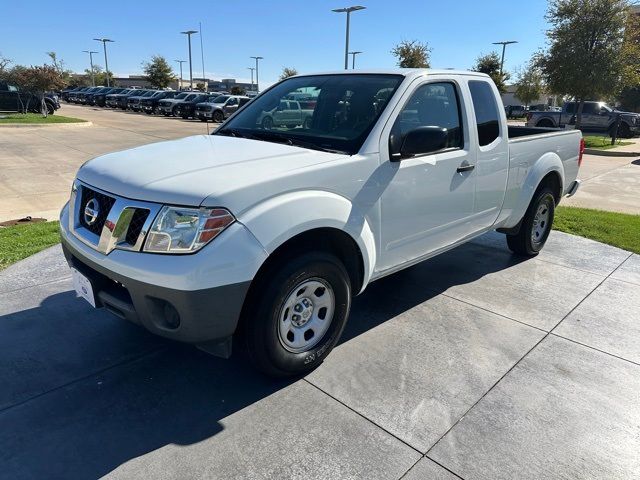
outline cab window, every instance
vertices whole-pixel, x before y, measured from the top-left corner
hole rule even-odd
[[[499,116],[494,92],[489,83],[485,81],[469,81],[469,86],[474,107],[477,126],[479,145],[484,146],[489,145],[498,138],[500,134]]]
[[[406,136],[409,132],[419,127],[439,127],[447,129],[447,137],[444,149],[463,148],[463,138],[461,126],[460,106],[456,88],[453,83],[443,82],[441,83],[430,83],[420,86],[413,94],[398,116],[391,131],[390,146],[392,151],[400,151]]]

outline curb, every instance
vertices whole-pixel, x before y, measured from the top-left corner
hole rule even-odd
[[[34,124],[12,123],[8,123],[0,124],[0,129],[5,128],[42,128],[61,127],[65,128],[78,127],[88,127],[94,124],[90,121],[83,122],[58,123],[44,124]]]
[[[617,157],[640,157],[640,152],[618,151],[619,152],[608,150],[595,149],[587,148],[584,150],[584,154],[594,155],[598,156]]]

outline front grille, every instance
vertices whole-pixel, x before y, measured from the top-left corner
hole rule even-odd
[[[211,110],[212,108],[211,106],[207,105],[198,105],[196,108],[197,111],[203,112],[207,112]]]
[[[129,227],[126,234],[125,241],[132,246],[135,245],[150,212],[146,209],[139,209],[141,208],[135,210],[130,222]]]
[[[78,213],[79,223],[85,228],[91,232],[99,236],[101,233],[105,222],[109,213],[115,202],[115,198],[106,195],[83,186],[81,195],[80,210]],[[95,221],[90,224],[87,221],[86,215],[84,214],[85,208],[92,199],[97,200],[98,210],[98,214]]]

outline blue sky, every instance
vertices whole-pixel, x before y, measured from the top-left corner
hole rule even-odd
[[[429,43],[432,48],[432,67],[468,69],[480,53],[489,53],[494,47],[491,42],[503,40],[519,40],[518,44],[507,47],[505,69],[511,71],[525,62],[544,42],[546,0],[469,0],[447,1],[421,0],[356,0],[250,0],[227,2],[172,2],[139,0],[135,2],[92,3],[85,1],[48,2],[34,0],[27,2],[2,2],[3,19],[0,34],[0,53],[21,64],[40,64],[47,61],[46,51],[56,51],[72,70],[81,71],[88,66],[88,57],[82,50],[102,50],[101,44],[91,38],[105,36],[117,41],[109,46],[109,68],[118,75],[141,73],[140,63],[154,54],[164,55],[177,68],[174,59],[187,59],[187,41],[181,30],[198,29],[198,22],[202,22],[206,74],[215,78],[234,78],[245,80],[251,76],[247,67],[253,66],[252,54],[265,57],[260,66],[261,87],[275,81],[284,66],[294,67],[301,73],[343,68],[345,15],[330,12],[334,8],[360,4],[368,8],[352,14],[350,49],[364,51],[356,60],[356,68],[388,68],[396,66],[390,51],[398,41],[415,39]],[[193,55],[194,75],[201,76],[200,39],[194,35]],[[104,67],[103,56],[99,54],[93,58]],[[33,14],[24,14],[27,7]]]

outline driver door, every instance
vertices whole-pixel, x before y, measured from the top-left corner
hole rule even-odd
[[[381,168],[386,170],[384,177],[391,178],[381,197],[381,240],[379,269],[383,270],[417,259],[460,240],[471,233],[476,179],[475,155],[470,146],[468,121],[465,115],[463,92],[459,84],[449,80],[431,81],[418,85],[406,100],[400,110],[383,132],[381,149]],[[411,131],[423,127],[446,128],[446,142],[431,152],[428,147],[421,153],[405,157],[400,154],[401,146]]]

